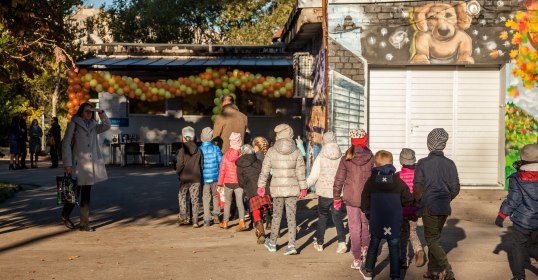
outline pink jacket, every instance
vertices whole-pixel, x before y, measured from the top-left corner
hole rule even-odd
[[[236,161],[240,156],[240,151],[235,149],[229,148],[224,154],[219,168],[218,185],[221,186],[225,184],[238,184]]]
[[[402,168],[401,172],[396,173],[406,184],[408,187],[411,193],[413,193],[413,184],[415,169],[403,167]],[[404,207],[403,210],[403,216],[407,218],[413,218],[416,214],[416,207],[414,206],[410,206],[408,207]]]

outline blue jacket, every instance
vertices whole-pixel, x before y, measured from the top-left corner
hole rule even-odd
[[[222,157],[222,153],[220,149],[215,145],[211,142],[203,142],[200,148],[202,152],[203,158],[203,165],[202,169],[203,181],[204,184],[215,183],[217,182],[219,173],[219,168]]]
[[[533,231],[538,230],[538,171],[521,171],[513,174],[509,177],[509,192],[507,197],[502,204],[500,210],[504,215],[509,216],[513,223],[525,229]]]
[[[413,198],[405,182],[394,173],[396,169],[390,164],[373,168],[371,176],[367,181],[361,196],[361,208],[369,217],[369,225],[370,233],[377,238],[386,239],[392,239],[400,237],[403,219],[402,211],[404,206],[410,206],[413,202]]]
[[[451,215],[451,210],[450,203],[459,193],[460,187],[459,177],[455,163],[451,160],[444,156],[443,151],[432,151],[427,157],[419,160],[416,167],[414,177],[414,197],[420,200],[417,204],[419,215],[423,213],[423,210],[427,210],[430,215]]]

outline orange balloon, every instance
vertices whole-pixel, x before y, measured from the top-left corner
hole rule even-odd
[[[80,68],[79,75],[82,76],[84,75],[88,72],[87,69],[83,68],[81,70]]]
[[[293,96],[293,92],[291,90],[287,90],[285,95],[287,98],[291,98]]]
[[[74,93],[69,93],[68,95],[69,99],[74,99],[76,96],[76,94]]]
[[[115,93],[115,89],[112,87],[108,87],[107,91],[112,94]]]
[[[68,101],[66,105],[67,108],[69,109],[73,108],[74,105],[72,101]]]
[[[88,101],[89,100],[91,96],[88,94],[84,94],[83,98],[84,98],[85,101]]]
[[[76,98],[81,99],[84,97],[84,93],[80,92],[77,92],[76,94]]]
[[[84,84],[84,88],[89,90],[91,87],[90,83],[89,82],[85,82]]]
[[[74,83],[78,85],[79,84],[81,83],[81,78],[78,76],[77,76],[73,77],[73,79]]]
[[[136,83],[139,83],[140,81],[140,79],[139,78],[135,78],[132,80]]]
[[[131,98],[131,99],[135,98],[136,94],[134,92],[130,92],[129,94],[129,98]]]
[[[159,100],[159,96],[155,95],[152,97],[153,101],[155,101]]]
[[[78,84],[76,84],[72,87],[75,92],[77,92],[81,91],[81,86]]]

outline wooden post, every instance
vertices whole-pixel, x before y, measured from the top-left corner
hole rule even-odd
[[[328,116],[329,108],[329,67],[329,60],[328,51],[329,53],[328,44],[328,0],[322,0],[322,47],[325,52],[325,75],[324,79],[325,83],[324,89],[325,99],[325,131],[329,130],[329,114]]]

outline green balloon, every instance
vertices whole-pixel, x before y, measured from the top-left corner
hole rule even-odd
[[[202,80],[200,77],[196,77],[195,80],[195,81],[197,84],[201,84]]]
[[[293,82],[290,82],[286,84],[285,87],[287,90],[291,90],[293,87]]]
[[[283,87],[281,88],[277,91],[281,94],[285,94],[286,93],[286,89]]]
[[[103,86],[101,84],[97,84],[95,88],[96,91],[98,92],[102,92],[103,90]]]
[[[116,84],[116,83],[115,79],[111,79],[107,82],[112,86]]]
[[[235,101],[237,98],[236,94],[234,93],[229,94],[232,96]]]
[[[190,76],[187,78],[191,81],[194,81],[195,79],[195,77],[191,75],[192,76]]]
[[[184,91],[182,92],[186,91],[187,87],[186,85],[181,84],[179,87],[181,91]]]
[[[218,115],[213,115],[211,118],[212,122],[216,122],[215,121]]]
[[[255,94],[256,92],[257,94],[256,87],[252,87],[251,90],[251,92]]]
[[[221,101],[220,98],[216,98],[214,99],[214,103],[216,106],[220,106],[221,105]]]
[[[116,93],[119,95],[123,95],[124,93],[123,89],[122,88],[118,88],[120,89],[117,89]]]
[[[219,73],[217,72],[213,72],[212,75],[213,78],[215,78],[219,77]]]
[[[207,87],[208,85],[208,81],[206,80],[202,80],[201,83],[202,86]]]
[[[279,77],[277,77],[276,80],[278,83],[282,83],[283,82],[283,78]]]
[[[258,92],[262,92],[264,90],[264,86],[262,84],[258,84],[254,87],[256,87],[256,91]]]
[[[145,101],[146,100],[146,96],[147,95],[143,94],[141,95],[140,96],[140,100]]]
[[[93,87],[95,87],[97,85],[97,81],[94,79],[93,78],[90,82],[90,86]]]
[[[234,83],[235,86],[237,87],[241,86],[242,82],[240,80],[236,80]]]
[[[226,89],[223,89],[223,94],[226,95],[230,94],[230,92],[228,88],[224,88]]]
[[[208,82],[208,86],[211,88],[213,88],[215,85],[214,80],[213,82],[212,80]]]
[[[111,74],[109,72],[105,72],[103,76],[104,78],[108,80],[111,79]]]
[[[248,82],[249,78],[250,77],[244,76],[241,77],[241,82],[244,83]]]
[[[169,79],[165,82],[169,85],[173,85],[173,80]]]
[[[169,99],[170,98],[172,97],[171,93],[168,91],[166,91],[165,94],[165,98]]]
[[[189,87],[186,88],[186,93],[189,95],[193,93],[192,89]]]
[[[158,89],[154,87],[152,88],[150,89],[152,90],[150,90],[152,94],[157,94],[158,93]]]
[[[142,94],[142,90],[139,88],[138,87],[135,91],[135,94],[140,96]]]
[[[91,81],[93,79],[91,74],[90,73],[86,73],[88,74],[85,74],[84,79],[87,81]]]
[[[229,83],[227,82],[222,82],[222,88],[228,88]]]
[[[277,98],[281,97],[280,96],[280,92],[279,91],[275,91],[274,93],[274,97]]]
[[[158,91],[158,93],[159,95],[164,96],[165,92],[166,91],[162,88],[161,87]]]
[[[137,89],[137,87],[138,87],[136,83],[132,82],[134,83],[132,83],[129,85],[131,89]]]
[[[222,76],[221,80],[224,81],[226,81],[226,83],[229,79],[230,78],[226,75],[225,75],[223,76]]]
[[[216,96],[218,97],[222,97],[223,93],[223,90],[221,89],[217,89],[216,92]]]
[[[230,84],[229,83],[228,88],[230,91],[231,92],[235,91],[236,88],[234,84]]]
[[[268,81],[264,81],[263,83],[263,87],[266,88],[268,88],[270,86],[270,82]]]
[[[217,106],[212,109],[213,114],[217,115],[220,114],[221,109],[219,108],[221,107]]]

